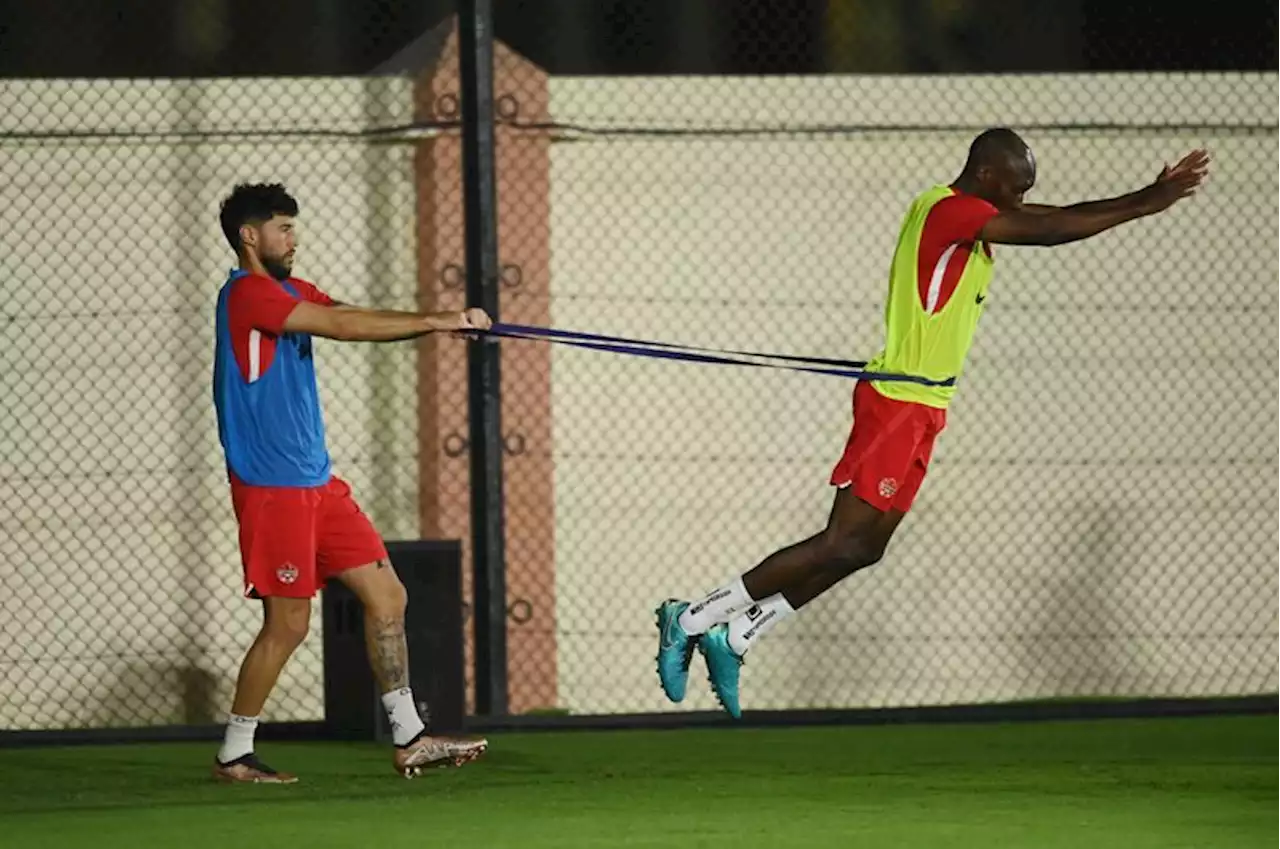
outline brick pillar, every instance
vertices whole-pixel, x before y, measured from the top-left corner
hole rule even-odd
[[[557,706],[554,576],[554,528],[551,441],[550,355],[545,345],[511,340],[502,344],[502,423],[507,571],[509,702],[512,713]],[[549,326],[550,247],[549,242],[550,141],[545,132],[518,130],[502,125],[507,122],[536,123],[548,121],[547,75],[500,43],[495,45],[495,111],[498,117],[497,168],[501,321]],[[419,417],[421,534],[428,538],[458,538],[464,541],[465,597],[471,602],[471,535],[467,406],[466,345],[457,339],[428,337],[420,347]],[[451,130],[419,143],[416,155],[419,303],[426,310],[453,310],[465,308],[461,133]],[[456,25],[450,30],[438,62],[421,75],[414,90],[416,121],[455,121],[461,119]],[[472,680],[472,638],[466,635],[468,691]]]

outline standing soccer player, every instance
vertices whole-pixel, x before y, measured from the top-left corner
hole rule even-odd
[[[1166,166],[1151,185],[1120,197],[1060,207],[1025,204],[1023,198],[1036,182],[1036,164],[1028,145],[1012,130],[997,128],[980,133],[971,144],[963,172],[949,185],[937,185],[917,197],[907,210],[891,266],[886,312],[885,346],[866,370],[923,377],[930,383],[859,380],[852,395],[854,423],[843,454],[829,478],[838,491],[824,531],[778,551],[745,574],[693,603],[670,598],[656,609],[659,634],[658,673],[667,698],[679,703],[684,697],[693,649],[697,646],[705,659],[712,688],[720,704],[735,718],[740,717],[739,680],[744,654],[769,630],[852,573],[877,563],[923,482],[936,438],[946,424],[946,412],[985,305],[994,265],[992,244],[1053,246],[1091,237],[1131,220],[1158,213],[1194,193],[1206,175],[1209,159],[1203,150],[1194,151],[1171,168]]]
[[[213,768],[216,779],[229,782],[293,783],[297,776],[273,770],[256,757],[253,740],[262,709],[285,663],[307,634],[313,595],[331,578],[345,583],[363,605],[368,655],[393,732],[395,770],[409,778],[426,766],[465,763],[483,754],[487,741],[429,737],[409,686],[405,630],[406,590],[395,573],[379,534],[354,500],[349,486],[331,472],[314,370],[312,336],[347,341],[386,342],[411,339],[433,332],[488,330],[492,322],[481,309],[432,314],[373,310],[339,304],[312,284],[291,277],[295,251],[297,203],[280,184],[237,185],[221,206],[220,225],[239,261],[217,297],[213,395],[239,531],[246,597],[262,599],[264,623],[241,665],[224,741]]]

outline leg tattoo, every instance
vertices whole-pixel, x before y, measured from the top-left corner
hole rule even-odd
[[[403,617],[373,617],[367,621],[366,630],[368,649],[373,673],[380,686],[380,692],[385,692],[409,686],[407,664],[407,648]]]

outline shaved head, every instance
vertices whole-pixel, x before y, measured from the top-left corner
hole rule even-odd
[[[1036,162],[1028,145],[1017,133],[1007,128],[999,127],[985,130],[971,141],[964,168],[955,185],[963,191],[984,198],[1001,210],[1020,207],[1023,195],[1034,185],[1036,177]]]
[[[1005,128],[994,128],[983,131],[971,143],[965,170],[975,170],[981,166],[994,167],[1003,164],[1014,163],[1030,155],[1030,148],[1022,138],[1013,130]]]

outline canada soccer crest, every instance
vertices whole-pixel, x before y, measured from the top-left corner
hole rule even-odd
[[[294,583],[297,579],[299,575],[299,571],[296,566],[287,562],[277,569],[277,576],[281,583],[288,585]]]

